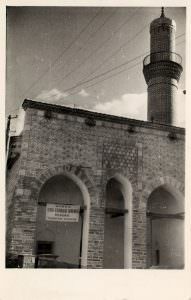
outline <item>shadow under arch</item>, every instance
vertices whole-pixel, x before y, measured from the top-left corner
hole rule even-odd
[[[124,214],[124,264],[124,268],[132,268],[132,209],[133,191],[131,183],[125,176],[119,173],[115,173],[107,178],[107,185],[109,181],[113,179],[120,183],[120,191],[123,197],[124,201],[124,211],[128,211],[128,212]]]
[[[154,178],[156,179],[151,180],[148,182],[146,187],[143,191],[142,195],[142,199],[141,204],[145,206],[147,205],[147,201],[151,193],[157,188],[161,186],[165,186],[166,190],[173,194],[175,198],[178,197],[184,201],[184,185],[176,179],[172,177],[168,176],[163,176],[165,177]]]
[[[38,179],[37,178],[35,182],[33,182],[33,195],[36,195],[37,200],[37,204],[38,203],[40,192],[45,184],[52,178],[60,175],[69,179],[78,187],[81,192],[83,200],[83,203],[85,207],[83,215],[83,222],[82,237],[81,260],[81,268],[87,268],[88,245],[89,226],[90,208],[91,202],[90,197],[91,199],[91,193],[93,189],[92,183],[88,178],[85,171],[84,170],[80,170],[78,166],[72,168],[72,171],[70,166],[65,166],[61,168],[60,167],[56,167],[41,174]]]
[[[181,269],[184,265],[184,203],[183,186],[173,178],[168,177],[166,180],[158,181],[158,186],[156,179],[152,187],[154,187],[150,194],[147,193],[147,201],[146,205],[147,217],[147,267],[163,269]]]

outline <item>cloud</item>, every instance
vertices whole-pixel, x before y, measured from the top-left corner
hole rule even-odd
[[[52,102],[60,100],[63,98],[67,97],[69,95],[66,93],[62,92],[59,90],[55,88],[54,89],[48,90],[44,90],[34,99],[39,100],[45,100],[49,102]]]
[[[92,109],[99,112],[109,114],[115,115],[122,116],[135,119],[147,121],[147,93],[141,93],[139,94],[126,94],[122,95],[119,99],[114,99],[110,101],[103,103],[97,103]],[[181,127],[185,127],[185,95],[183,94],[183,90],[179,89],[177,95],[177,96],[174,101],[174,107],[175,125]]]
[[[78,94],[83,97],[88,97],[89,95],[89,93],[83,89],[78,93]]]
[[[140,94],[126,94],[122,95],[119,99],[114,99],[108,102],[102,103],[97,103],[93,108],[93,110],[104,113],[116,115],[131,118],[143,120],[146,120],[147,116],[147,93],[142,93]]]

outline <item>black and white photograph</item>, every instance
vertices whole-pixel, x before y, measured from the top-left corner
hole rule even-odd
[[[37,274],[59,274],[59,281],[63,273],[70,276],[78,271],[79,278],[84,271],[97,270],[111,272],[97,274],[122,274],[123,278],[134,271],[141,275],[144,270],[150,276],[164,272],[169,277],[173,274],[185,274],[189,267],[186,247],[187,217],[185,193],[186,188],[186,153],[187,125],[186,116],[188,91],[186,82],[188,57],[186,53],[186,42],[188,7],[184,4],[176,5],[168,1],[149,2],[149,6],[129,4],[119,5],[114,0],[113,5],[82,5],[70,4],[58,5],[50,4],[27,5],[13,4],[8,1],[5,7],[6,44],[5,85],[5,201],[4,268],[9,272],[33,272]],[[93,300],[137,300],[140,298],[123,294],[123,298],[105,293],[103,297],[91,296]],[[161,299],[190,300],[187,296],[179,298],[180,292]],[[83,299],[71,296],[63,299]],[[62,299],[53,295],[53,299]],[[184,289],[185,296],[188,290]]]

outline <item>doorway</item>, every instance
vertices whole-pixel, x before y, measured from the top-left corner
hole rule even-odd
[[[62,175],[57,175],[48,180],[43,186],[40,192],[38,206],[36,240],[37,249],[36,254],[41,260],[48,261],[47,266],[54,268],[80,268],[81,266],[83,229],[84,209],[85,209],[82,192],[77,184],[72,179]]]
[[[148,267],[164,269],[180,269],[184,267],[184,204],[181,198],[176,197],[164,186],[156,189],[152,192],[148,200],[147,209],[147,242],[148,256],[147,254]]]

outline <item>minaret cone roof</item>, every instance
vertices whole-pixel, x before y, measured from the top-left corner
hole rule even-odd
[[[150,26],[151,30],[153,27],[158,27],[164,24],[170,26],[174,27],[174,29],[176,29],[176,25],[175,21],[171,19],[166,17],[164,11],[164,7],[162,7],[161,10],[161,14],[159,18],[155,19],[151,22]]]

